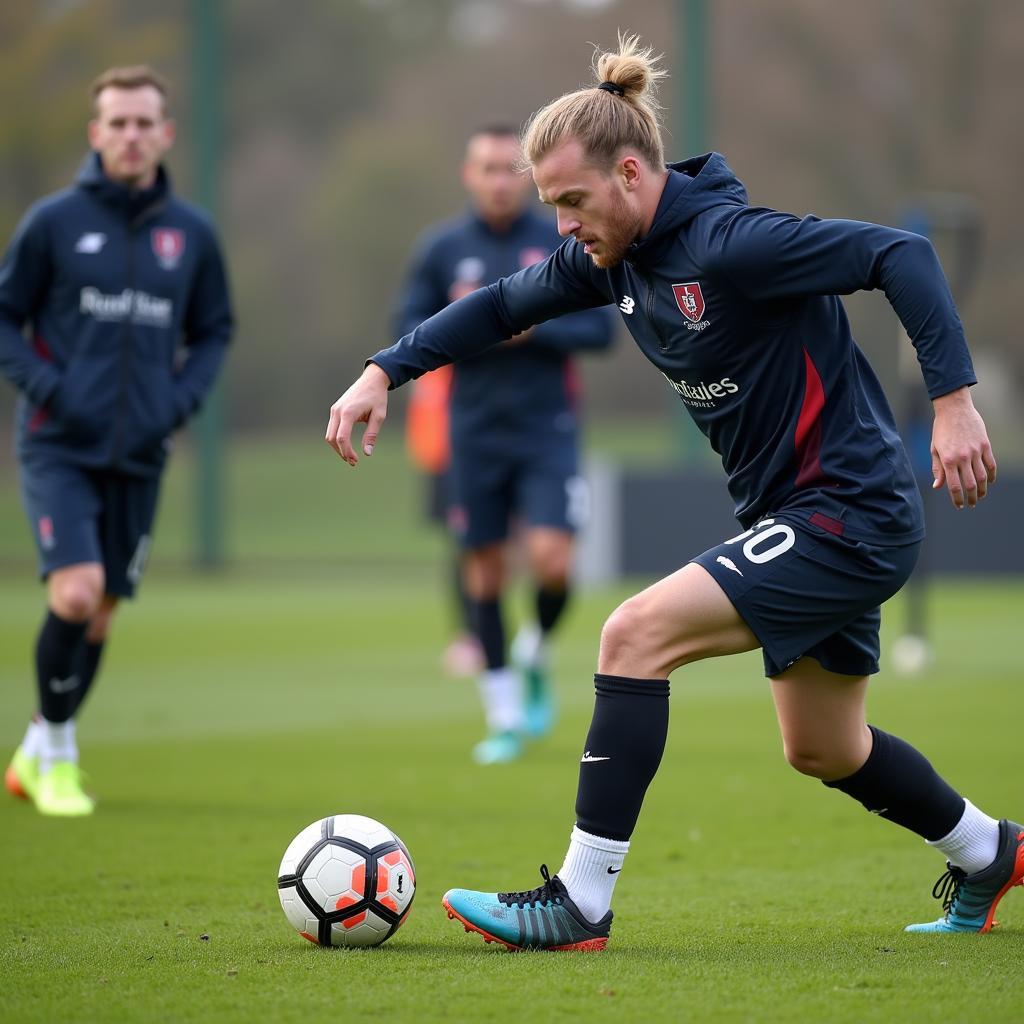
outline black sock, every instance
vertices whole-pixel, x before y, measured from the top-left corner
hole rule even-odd
[[[568,602],[570,592],[566,586],[560,589],[551,589],[542,586],[537,589],[536,596],[536,615],[538,624],[542,633],[547,635],[560,618]]]
[[[669,683],[667,679],[641,679],[595,674],[596,699],[594,712],[581,763],[576,807],[577,825],[584,832],[614,840],[628,840],[635,826],[645,793],[659,766],[667,737],[669,704]]]
[[[70,717],[77,715],[97,673],[105,642],[92,643],[84,639],[78,648],[74,663],[74,670],[79,679],[79,685],[75,693],[75,698]]]
[[[458,628],[467,633],[475,635],[476,629],[474,619],[473,601],[469,596],[465,588],[461,554],[457,550],[454,556],[452,568],[452,587],[453,605],[458,621]]]
[[[874,744],[867,760],[852,776],[824,784],[839,790],[859,801],[871,812],[900,825],[929,841],[939,840],[952,831],[962,816],[966,801],[937,774],[929,761],[910,744],[870,725]]]
[[[477,635],[483,650],[487,669],[491,670],[504,667],[506,663],[506,639],[499,599],[474,601],[474,617]]]
[[[76,623],[69,622],[49,611],[38,636],[36,648],[36,668],[40,712],[45,720],[55,723],[67,721],[71,716],[77,703],[79,684],[75,661],[87,627],[88,622]]]

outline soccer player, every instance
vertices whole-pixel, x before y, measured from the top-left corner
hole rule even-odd
[[[358,460],[350,439],[354,422],[366,422],[362,451],[372,453],[390,387],[558,313],[615,300],[638,347],[672,387],[722,460],[742,531],[616,608],[602,629],[593,720],[581,756],[575,823],[562,867],[535,889],[494,894],[454,889],[443,899],[450,916],[508,948],[604,949],[612,920],[610,902],[647,787],[658,768],[667,734],[669,674],[707,658],[761,648],[790,765],[925,840],[947,859],[948,869],[933,892],[943,898],[943,917],[911,931],[987,932],[1000,897],[1024,878],[1024,825],[991,817],[964,799],[911,744],[866,723],[864,703],[869,676],[878,669],[880,605],[899,589],[913,569],[924,530],[920,494],[878,381],[851,336],[839,294],[881,288],[913,341],[933,406],[932,457],[935,489],[945,486],[956,508],[974,507],[996,479],[996,460],[968,389],[976,380],[959,319],[933,248],[922,236],[872,224],[794,216],[748,205],[743,187],[718,153],[665,166],[653,91],[662,70],[634,36],[595,58],[596,84],[557,99],[533,116],[523,144],[541,198],[555,207],[565,244],[547,260],[462,300],[376,356],[332,409],[326,438],[351,465]]]
[[[40,813],[78,817],[94,811],[94,799],[82,789],[74,724],[96,674],[117,602],[133,595],[146,563],[161,474],[173,432],[195,412],[220,369],[233,326],[223,262],[213,229],[204,214],[175,197],[161,159],[174,140],[175,125],[166,115],[166,83],[149,67],[109,68],[92,85],[94,115],[87,128],[91,151],[72,187],[35,203],[22,220],[0,266],[0,369],[21,393],[17,415],[17,448],[23,500],[38,549],[40,574],[47,584],[47,611],[34,647],[39,709],[7,769],[4,782],[13,795],[31,798]]]
[[[585,489],[578,471],[578,423],[571,352],[603,348],[612,342],[612,317],[604,310],[590,310],[525,330],[503,344],[454,365],[450,399],[450,523],[463,550],[463,580],[486,665],[478,681],[489,735],[474,747],[473,758],[480,764],[507,762],[521,754],[523,735],[542,736],[552,725],[553,701],[546,667],[548,640],[568,602],[574,532],[584,511]],[[561,243],[553,220],[527,207],[529,177],[522,169],[518,133],[509,127],[489,126],[474,132],[467,143],[461,178],[471,202],[468,212],[432,228],[418,242],[396,316],[399,334],[406,334],[454,300],[547,258]],[[522,630],[511,647],[516,666],[508,666],[501,602],[507,579],[505,550],[512,520],[519,520],[528,567],[535,584],[535,621]]]

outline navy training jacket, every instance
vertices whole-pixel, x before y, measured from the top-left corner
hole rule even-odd
[[[20,459],[55,457],[81,465],[149,476],[161,472],[170,434],[196,410],[217,376],[234,326],[224,266],[213,228],[205,214],[174,196],[163,167],[150,190],[131,190],[106,178],[98,154],[92,153],[84,163],[73,187],[40,200],[24,215],[0,266],[0,370],[23,393],[17,412],[17,446]]]
[[[747,528],[766,515],[785,508],[835,532],[881,544],[905,544],[924,536],[923,507],[911,468],[880,384],[852,337],[839,295],[880,288],[896,311],[915,347],[931,398],[976,382],[960,321],[932,244],[922,236],[876,224],[795,216],[748,205],[745,190],[719,153],[673,164],[650,232],[631,246],[620,266],[598,270],[577,242],[570,238],[548,259],[453,304],[373,358],[396,386],[434,367],[470,355],[530,325],[567,312],[614,301],[641,352],[659,369],[721,458],[740,523]]]
[[[516,442],[528,448],[553,431],[572,432],[576,425],[576,383],[571,355],[578,350],[598,351],[612,344],[615,323],[608,310],[585,310],[537,327],[524,343],[494,348],[463,360],[455,366],[450,407],[453,444],[506,449]],[[497,232],[472,211],[429,229],[419,241],[397,303],[395,319],[398,337],[408,333],[451,302],[456,289],[483,286],[546,259],[562,243],[552,218],[527,209],[502,232]]]

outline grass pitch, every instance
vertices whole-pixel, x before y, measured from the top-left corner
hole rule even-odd
[[[384,521],[398,502],[382,499],[369,510],[346,493],[335,531],[323,523],[299,532],[310,558],[288,560],[265,507],[266,530],[237,543],[263,544],[264,562],[212,577],[194,577],[166,558],[154,566],[139,601],[123,609],[108,659],[80,726],[83,760],[102,803],[93,819],[46,821],[18,801],[0,800],[0,1018],[4,1021],[304,1021],[332,1019],[499,1021],[1020,1021],[1024,986],[1024,892],[1016,889],[1001,906],[1002,927],[989,936],[909,936],[902,924],[938,916],[929,889],[944,865],[921,841],[785,767],[758,655],[705,663],[675,673],[668,750],[648,797],[617,892],[611,943],[602,955],[505,954],[447,920],[439,899],[449,886],[520,889],[537,884],[542,860],[557,870],[571,826],[578,758],[590,714],[596,641],[601,620],[632,587],[583,594],[569,613],[555,661],[563,714],[555,732],[515,765],[480,769],[468,759],[481,727],[472,683],[443,678],[437,666],[446,624],[433,539],[409,526],[396,553]],[[1019,749],[1023,698],[1016,638],[1024,613],[1024,586],[947,583],[934,596],[937,663],[922,677],[903,680],[883,672],[872,687],[871,720],[921,746],[951,781],[991,814],[1024,816]],[[410,921],[387,945],[370,951],[317,949],[293,933],[278,905],[275,873],[285,845],[307,822],[345,810],[372,815],[399,832],[416,862],[418,889]],[[0,576],[0,744],[13,750],[32,705],[28,657],[43,599],[27,563],[6,563]],[[295,487],[285,482],[281,500],[306,507]],[[167,508],[181,504],[173,478]],[[175,521],[165,551],[175,552]]]

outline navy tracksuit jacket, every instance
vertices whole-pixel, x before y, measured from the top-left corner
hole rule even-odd
[[[613,319],[606,310],[587,310],[537,327],[525,343],[491,349],[459,362],[455,368],[450,408],[453,443],[506,452],[511,448],[531,451],[538,437],[547,439],[555,429],[565,434],[569,421],[575,426],[575,386],[570,355],[577,350],[598,350],[607,347],[613,339]],[[423,236],[411,262],[408,277],[397,303],[395,320],[398,335],[405,335],[451,302],[453,286],[483,286],[547,258],[562,243],[552,218],[527,209],[504,232],[496,232],[473,211],[436,226]]]
[[[846,535],[880,544],[907,544],[923,536],[923,508],[914,477],[879,382],[852,337],[839,295],[881,288],[914,343],[931,398],[976,382],[961,324],[932,244],[922,236],[874,224],[796,216],[748,205],[745,191],[720,154],[709,154],[672,166],[650,233],[630,246],[620,266],[600,271],[572,238],[547,259],[458,301],[373,358],[396,386],[436,366],[472,355],[528,326],[574,310],[615,302],[638,347],[663,375],[722,459],[739,521],[745,528],[782,507],[808,517],[817,513],[838,521]]]
[[[23,394],[18,410],[17,442],[20,459],[55,457],[79,465],[145,476],[158,475],[166,457],[166,438],[195,411],[215,379],[232,332],[232,315],[223,263],[212,226],[203,212],[175,197],[162,167],[152,188],[133,191],[108,179],[95,152],[86,160],[73,187],[40,200],[25,215],[0,266],[0,370]]]

